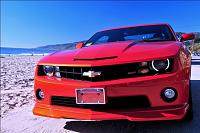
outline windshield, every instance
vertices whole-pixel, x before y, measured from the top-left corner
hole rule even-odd
[[[85,44],[85,46],[90,46],[90,45],[106,43],[110,42],[125,41],[131,40],[142,41],[153,41],[151,42],[158,41],[175,41],[175,39],[171,31],[167,25],[155,25],[153,26],[142,26],[129,28],[125,28],[110,30],[99,32],[93,35]]]

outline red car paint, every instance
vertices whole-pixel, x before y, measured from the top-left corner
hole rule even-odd
[[[188,101],[189,97],[189,85],[191,69],[191,58],[190,54],[184,46],[183,42],[179,42],[172,28],[167,24],[153,24],[149,25],[138,25],[141,26],[164,25],[168,26],[175,39],[174,41],[146,42],[139,42],[125,51],[124,50],[129,44],[135,41],[125,41],[104,43],[104,44],[85,47],[71,51],[62,51],[43,57],[38,63],[36,69],[34,81],[35,81],[34,89],[36,94],[38,88],[43,90],[45,98],[42,100],[37,99],[33,111],[35,115],[57,118],[71,118],[83,120],[108,120],[127,119],[131,121],[141,121],[164,120],[170,120],[183,119],[189,107]],[[118,79],[94,82],[78,80],[74,80],[66,78],[58,78],[54,76],[50,77],[45,75],[41,76],[38,75],[38,66],[41,65],[66,66],[81,67],[87,67],[104,66],[122,64],[142,62],[156,60],[166,59],[169,58],[174,58],[173,69],[170,73],[150,75],[152,76],[133,77]],[[76,88],[104,88],[106,100],[115,97],[119,98],[131,96],[131,97],[138,96],[146,96],[151,106],[147,108],[130,108],[124,109],[120,108],[108,109],[107,110],[76,107],[60,106],[51,104],[51,96],[58,96],[76,98]],[[164,101],[161,97],[161,91],[167,87],[172,87],[176,89],[178,95],[175,101],[169,102]],[[120,27],[122,28],[108,29],[111,30],[126,28],[132,28],[130,27]],[[103,59],[108,57],[113,57],[109,59]],[[140,102],[139,100],[134,102]]]

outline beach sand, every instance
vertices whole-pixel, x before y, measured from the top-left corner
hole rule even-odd
[[[65,124],[66,120],[62,119],[53,119],[42,117],[32,115],[32,111],[34,104],[35,99],[34,96],[34,73],[35,67],[38,61],[42,56],[5,56],[7,57],[1,58],[1,132],[11,133],[26,132],[24,133],[39,132],[63,132],[68,131],[63,129],[63,127]]]
[[[12,56],[10,57],[8,56],[4,58],[1,58],[1,117],[4,117],[8,112],[17,108],[19,108],[27,104],[33,103],[34,101],[33,84],[34,86],[34,71],[37,61],[42,57],[40,56]]]

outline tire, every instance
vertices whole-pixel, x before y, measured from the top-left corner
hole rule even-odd
[[[192,121],[193,119],[193,109],[192,96],[191,88],[191,84],[190,82],[189,95],[189,102],[188,100],[189,106],[187,112],[183,119],[183,121]]]

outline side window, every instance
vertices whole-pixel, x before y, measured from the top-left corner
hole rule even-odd
[[[104,43],[108,42],[109,36],[102,36],[102,37],[98,39],[95,43],[95,44]]]

